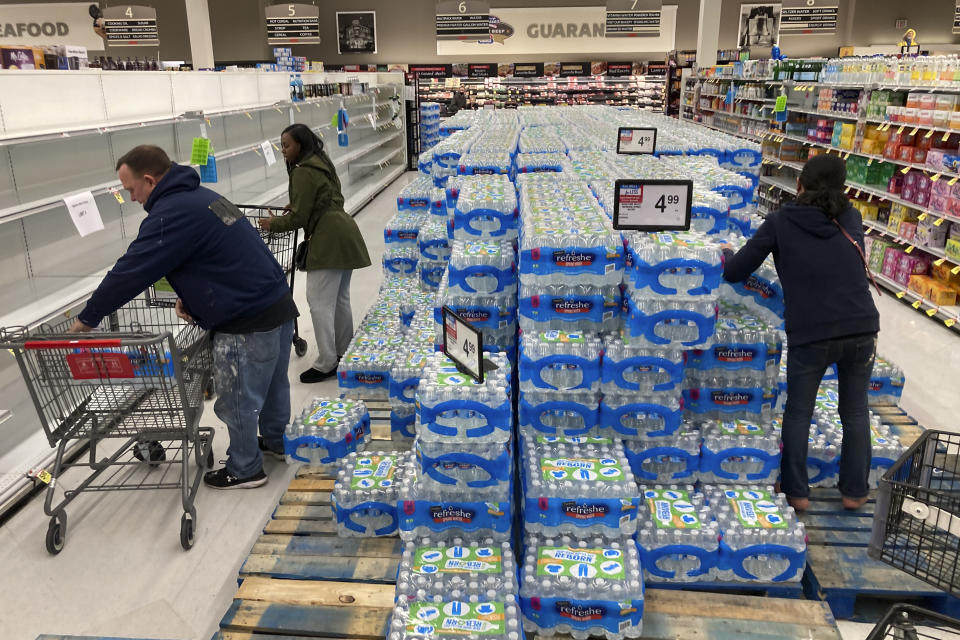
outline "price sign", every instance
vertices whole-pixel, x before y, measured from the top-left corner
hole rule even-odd
[[[444,330],[444,340],[443,351],[457,366],[459,370],[473,378],[478,382],[483,382],[484,369],[483,364],[482,334],[465,320],[447,306],[443,306],[442,311]]]
[[[663,180],[647,179],[632,180],[623,179],[615,181],[615,193],[613,227],[618,230],[658,231],[665,230],[688,230],[690,226],[693,183],[689,180]]]
[[[490,39],[490,26],[489,3],[481,0],[442,0],[436,4],[435,25],[437,40],[481,41]]]
[[[315,6],[306,4],[278,4],[265,7],[265,13],[267,33],[267,42],[271,45],[294,44],[315,44],[320,43],[319,30],[319,8]]]
[[[148,7],[131,5],[120,5],[103,9],[104,28],[107,42],[110,46],[159,46],[159,41],[156,9]]]
[[[630,155],[651,154],[655,153],[657,128],[642,128],[620,127],[618,131],[617,149],[617,153]]]

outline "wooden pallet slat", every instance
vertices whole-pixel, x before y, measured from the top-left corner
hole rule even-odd
[[[803,598],[803,588],[800,582],[766,583],[734,582],[715,581],[711,582],[669,583],[659,583],[647,582],[647,592],[655,590],[724,593],[747,595],[758,597],[785,598]]]
[[[377,608],[348,607],[323,605],[314,606],[279,604],[259,601],[234,600],[220,624],[222,630],[313,637],[366,639],[371,640],[383,640],[388,630],[388,610]]]
[[[375,608],[388,610],[393,608],[395,592],[394,588],[388,585],[378,585],[359,583],[327,582],[316,582],[296,580],[284,580],[253,577],[244,580],[236,595],[236,599],[265,601],[283,604],[313,606],[341,606],[353,608]]]
[[[308,536],[272,535],[264,534],[259,537],[252,550],[251,554],[302,555],[315,555],[345,557],[399,558],[404,544],[396,537],[380,538],[351,538]]]
[[[293,555],[268,555],[250,554],[240,568],[240,578],[244,579],[250,576],[269,576],[278,578],[331,581],[351,581],[395,584],[399,560],[395,558],[354,558]]]
[[[337,533],[336,523],[331,519],[323,520],[306,520],[289,519],[285,520],[269,520],[262,531],[266,534],[289,535],[307,536],[305,535],[318,535],[335,536]]]

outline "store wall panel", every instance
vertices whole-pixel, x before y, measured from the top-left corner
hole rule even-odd
[[[0,148],[0,210],[18,204],[18,200],[13,179],[12,166],[9,159],[10,146]]]
[[[88,188],[92,185],[103,184],[117,179],[107,136],[78,136],[67,139],[45,140],[10,146],[10,152],[14,168],[14,175],[21,202],[28,202]]]
[[[22,225],[19,221],[8,222],[0,225],[0,290],[9,285],[27,281],[28,273]]]

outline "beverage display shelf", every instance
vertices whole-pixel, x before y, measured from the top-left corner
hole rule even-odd
[[[704,122],[699,122],[698,124],[717,131],[731,135],[747,139],[757,143],[762,142],[761,138],[757,136],[743,132],[737,132],[729,130]]]
[[[863,224],[868,229],[867,233],[872,230],[890,238],[907,249],[911,252],[915,250],[923,252],[939,258],[938,262],[947,262],[960,267],[960,260],[947,256],[943,249],[928,247],[921,245],[915,245],[913,240],[902,237],[898,233],[879,223],[871,220],[862,220]]]
[[[797,195],[796,182],[780,176],[761,176],[758,181],[762,184],[766,184],[775,187],[792,195]],[[759,189],[757,193],[762,193]]]
[[[915,292],[908,289],[899,283],[877,272],[873,272],[876,281],[895,294],[898,299],[906,298],[912,302],[911,306],[928,317],[942,320],[947,327],[960,332],[960,306],[939,306]]]
[[[854,121],[858,121],[861,119],[855,114],[842,112],[826,111],[822,111],[798,107],[787,104],[787,113],[794,112],[807,114],[822,117],[846,120]]]

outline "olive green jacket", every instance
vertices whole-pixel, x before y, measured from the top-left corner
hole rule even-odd
[[[354,219],[343,210],[344,198],[341,192],[341,185],[333,165],[325,155],[314,154],[298,163],[290,173],[289,180],[290,210],[287,214],[271,219],[270,231],[283,232],[304,228],[304,237],[309,236],[312,228],[306,264],[306,270],[325,269],[356,269],[370,266],[371,262],[364,240]]]

